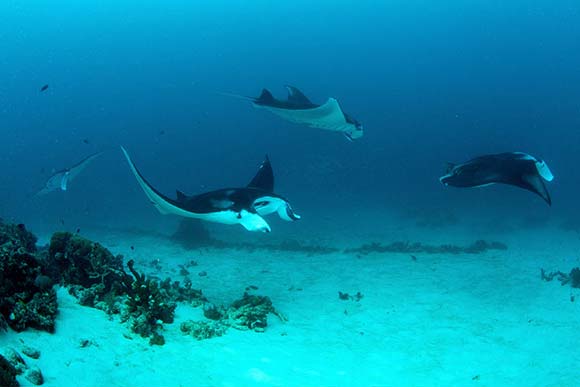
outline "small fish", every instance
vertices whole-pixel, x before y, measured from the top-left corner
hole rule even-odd
[[[166,131],[165,133],[165,130],[161,130],[159,133],[159,135],[165,135]]]
[[[133,250],[135,249],[134,246],[130,246],[130,249]]]
[[[46,91],[49,87],[49,86],[50,85],[46,84],[44,85],[40,88],[40,92],[42,92]]]
[[[83,139],[83,143],[85,144],[89,144],[90,143],[88,139],[84,138],[86,139]]]
[[[79,234],[80,232],[80,228],[77,228],[76,233]]]
[[[62,224],[64,226],[65,223],[63,219],[60,219],[61,226]]]

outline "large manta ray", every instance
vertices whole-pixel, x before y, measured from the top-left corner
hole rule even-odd
[[[58,190],[67,191],[69,182],[73,180],[95,159],[100,156],[103,152],[101,151],[90,155],[71,167],[60,170],[54,173],[47,181],[42,189],[35,194],[35,196],[42,195]]]
[[[262,108],[271,112],[290,122],[304,125],[309,127],[322,129],[339,132],[345,135],[351,141],[359,138],[363,136],[363,126],[354,118],[343,112],[337,100],[333,98],[329,98],[325,103],[321,105],[312,103],[298,88],[286,85],[288,95],[286,100],[275,99],[269,90],[263,89],[259,97],[250,97],[228,94],[227,95],[246,99],[251,101],[255,107]]]
[[[544,181],[553,181],[553,176],[545,161],[521,152],[510,152],[478,157],[461,164],[450,164],[446,175],[442,176],[440,180],[442,184],[458,187],[480,187],[498,183],[512,185],[528,190],[540,196],[551,206],[551,199]]]
[[[126,150],[121,147],[132,171],[139,184],[153,205],[163,214],[169,214],[226,224],[240,224],[249,231],[271,232],[271,228],[262,216],[277,212],[282,219],[293,222],[301,217],[294,213],[288,201],[284,198],[274,193],[274,177],[271,165],[267,156],[254,177],[247,187],[222,189],[193,196],[188,196],[177,190],[177,199],[172,199],[165,196],[148,183],[135,166]]]

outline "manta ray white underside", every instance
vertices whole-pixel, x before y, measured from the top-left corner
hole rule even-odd
[[[310,127],[315,128],[333,131],[349,133],[353,131],[353,125],[347,122],[344,114],[337,100],[333,98],[329,98],[326,103],[315,108],[305,109],[287,109],[268,106],[267,105],[253,104],[257,108],[264,109],[269,111],[290,122],[303,125]]]

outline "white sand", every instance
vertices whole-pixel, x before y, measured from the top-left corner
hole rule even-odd
[[[311,256],[263,251],[248,252],[231,250],[187,251],[162,238],[111,233],[88,235],[118,253],[137,259],[137,269],[151,271],[148,262],[157,257],[162,268],[161,277],[171,274],[174,279],[180,279],[178,264],[195,259],[200,265],[189,269],[195,288],[201,288],[213,303],[228,303],[241,296],[246,285],[258,286],[257,294],[270,296],[276,308],[290,319],[285,324],[272,315],[265,333],[246,332],[230,329],[225,336],[202,341],[183,335],[179,330],[180,321],[203,318],[201,309],[181,305],[176,312],[176,322],[165,327],[166,346],[150,346],[146,340],[135,336],[130,340],[122,336],[129,331],[116,320],[110,321],[102,311],[79,306],[62,288],[59,292],[59,311],[56,334],[32,331],[0,333],[0,346],[20,349],[23,343],[41,349],[42,354],[39,360],[26,359],[29,364],[37,364],[44,373],[46,386],[364,386],[578,386],[580,355],[580,293],[576,292],[577,302],[570,302],[571,288],[556,281],[548,283],[540,280],[540,268],[568,270],[578,264],[578,236],[560,231],[532,230],[497,239],[509,244],[508,251],[493,251],[480,255],[418,255],[415,262],[407,254],[373,254],[359,258],[341,253]],[[477,239],[452,232],[442,232],[439,239],[451,242]],[[338,300],[338,291],[365,294],[359,302]],[[80,339],[90,339],[95,345],[80,349]],[[426,231],[415,230],[416,240]],[[198,271],[207,271],[207,277],[197,276]],[[31,384],[19,377],[22,386]]]

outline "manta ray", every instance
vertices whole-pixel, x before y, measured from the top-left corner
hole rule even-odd
[[[330,98],[322,105],[312,103],[297,87],[286,85],[288,95],[286,100],[275,99],[269,90],[263,89],[259,97],[250,97],[231,94],[225,94],[251,101],[255,107],[267,110],[287,121],[315,128],[339,132],[351,141],[363,137],[363,127],[361,123],[343,111],[336,99]]]
[[[44,195],[57,190],[67,191],[69,182],[75,179],[89,164],[104,152],[100,151],[91,155],[90,155],[71,167],[60,170],[51,175],[42,189],[35,194],[35,196]]]
[[[498,183],[516,186],[532,192],[538,195],[551,206],[551,199],[544,182],[552,181],[554,177],[545,161],[522,152],[510,152],[478,157],[461,164],[450,164],[446,175],[442,176],[440,180],[442,184],[458,187],[480,187]]]
[[[146,195],[161,214],[170,214],[225,224],[239,224],[249,231],[271,232],[271,228],[262,216],[277,212],[281,219],[288,221],[300,220],[300,216],[295,213],[287,200],[281,196],[274,193],[274,174],[268,156],[266,156],[257,173],[246,187],[221,189],[192,196],[188,196],[177,189],[176,194],[176,199],[169,198],[161,193],[150,184],[146,180],[136,167],[126,150],[121,147],[133,174]]]

